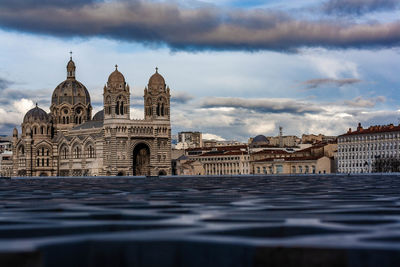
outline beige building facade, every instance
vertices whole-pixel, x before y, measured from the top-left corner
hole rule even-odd
[[[164,175],[171,174],[171,137],[170,114],[170,90],[167,86],[163,77],[156,71],[150,78],[147,86],[144,90],[144,119],[139,120],[130,118],[130,88],[123,75],[116,66],[114,71],[109,76],[103,91],[103,109],[92,117],[92,109],[89,91],[75,77],[76,66],[71,57],[67,65],[67,79],[58,85],[53,92],[49,114],[37,106],[26,113],[21,128],[21,134],[14,128],[13,135],[13,176],[60,176],[137,175]]]
[[[334,158],[337,151],[337,144],[333,143],[328,143],[317,145],[304,149],[296,151],[291,151],[275,149],[267,149],[260,151],[251,154],[250,160],[252,165],[252,173],[255,174],[323,174],[334,173],[336,167]]]
[[[250,174],[250,157],[247,152],[243,151],[226,151],[228,152],[210,151],[212,152],[205,153],[197,157],[197,158],[203,165],[206,175],[229,175]]]
[[[254,174],[329,174],[334,172],[334,162],[333,158],[323,156],[321,157],[294,157],[278,159],[269,159],[261,160],[253,162]]]

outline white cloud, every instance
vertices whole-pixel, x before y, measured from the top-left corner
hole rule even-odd
[[[207,133],[203,133],[202,135],[202,139],[205,140],[210,140],[225,141],[225,139],[220,136],[213,134]]]
[[[253,117],[252,117],[244,119],[243,121],[246,126],[247,131],[249,135],[249,137],[252,136],[261,135],[259,134],[266,135],[274,135],[276,134],[275,130],[277,129],[276,122],[272,120],[266,116],[264,118],[257,116]]]
[[[314,53],[312,54],[306,54],[305,59],[311,63],[315,68],[323,77],[327,77],[332,79],[336,79],[347,78],[349,77],[358,79],[360,76],[357,63],[342,58],[334,57],[331,55],[319,55]]]
[[[23,99],[18,100],[13,102],[13,106],[19,113],[24,114],[35,106],[32,100],[23,98]]]

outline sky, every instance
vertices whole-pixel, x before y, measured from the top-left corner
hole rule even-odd
[[[102,89],[117,63],[131,88],[131,118],[143,119],[143,91],[157,66],[171,89],[171,121],[173,134],[182,131],[202,131],[206,138],[244,141],[257,135],[276,136],[281,125],[284,135],[318,134],[337,135],[345,133],[350,127],[355,128],[360,121],[364,127],[380,124],[400,124],[400,0],[288,0],[284,1],[196,0],[158,0],[150,1],[128,0],[0,0],[0,134],[11,135],[13,128],[21,124],[25,113],[36,104],[49,112],[51,94],[58,84],[66,79],[66,67],[71,51],[77,67],[76,76],[90,91],[94,113],[102,109]]]

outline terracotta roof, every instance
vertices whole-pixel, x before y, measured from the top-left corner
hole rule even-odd
[[[396,126],[392,124],[386,125],[378,125],[370,126],[369,128],[365,129],[359,124],[356,131],[351,131],[351,127],[349,130],[346,134],[341,135],[338,137],[346,136],[364,134],[382,133],[385,132],[400,132],[400,125]]]

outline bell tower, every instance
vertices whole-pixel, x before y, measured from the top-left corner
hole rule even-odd
[[[163,76],[158,73],[158,68],[156,68],[156,72],[150,77],[148,85],[144,91],[144,114],[146,120],[161,120],[170,121],[170,88],[166,84]]]
[[[129,86],[125,81],[125,79],[121,72],[118,71],[118,67],[119,66],[115,65],[115,71],[110,74],[107,84],[104,87],[103,99],[104,103],[104,119],[130,119],[130,90]]]

